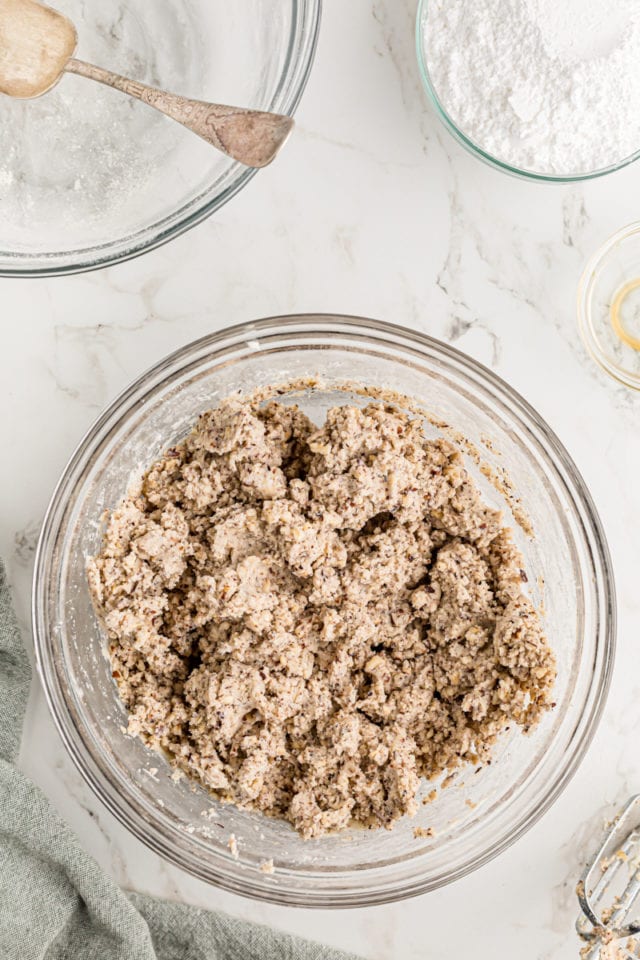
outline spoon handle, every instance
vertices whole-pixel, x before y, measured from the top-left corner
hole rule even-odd
[[[114,88],[145,103],[177,121],[228,156],[250,167],[264,167],[273,160],[288,137],[294,124],[293,118],[272,113],[233,107],[185,98],[138,82],[72,57],[65,66],[65,70]]]

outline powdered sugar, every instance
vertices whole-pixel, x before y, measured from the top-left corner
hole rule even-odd
[[[432,84],[445,111],[467,137],[497,159],[532,172],[565,175],[593,172],[616,163],[640,150],[640,4],[635,0],[473,0],[431,0],[423,26],[425,50]]]

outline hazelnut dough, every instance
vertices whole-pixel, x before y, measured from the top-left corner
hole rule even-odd
[[[498,732],[512,721],[528,730],[550,706],[556,665],[533,604],[523,592],[522,559],[498,513],[484,504],[455,447],[448,440],[426,440],[420,423],[388,404],[333,407],[320,430],[295,406],[231,399],[201,416],[190,435],[151,466],[140,483],[109,516],[101,554],[88,562],[88,576],[95,606],[108,631],[113,676],[130,715],[128,731],[163,751],[172,764],[224,800],[288,821],[305,837],[318,837],[353,823],[389,827],[403,814],[414,814],[420,777],[434,777],[463,763],[486,763]]]

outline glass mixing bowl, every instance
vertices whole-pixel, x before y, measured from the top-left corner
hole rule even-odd
[[[256,172],[227,158],[192,133],[152,109],[117,92],[69,74],[54,89],[38,100],[22,101],[2,97],[0,116],[0,213],[0,276],[40,276],[80,272],[127,259],[168,241],[202,220],[236,194]],[[315,52],[322,0],[134,0],[56,0],[55,6],[72,19],[79,33],[78,57],[136,79],[194,98],[292,115],[305,87]]]
[[[461,130],[445,109],[438,96],[429,71],[429,56],[427,40],[428,9],[430,0],[420,0],[416,18],[416,50],[419,69],[423,85],[438,117],[452,136],[469,152],[484,162],[497,169],[523,179],[551,183],[567,183],[592,179],[614,172],[637,160],[640,156],[640,149],[628,157],[622,158],[616,163],[600,169],[563,175],[533,171],[511,165],[501,160],[484,150]]]
[[[153,367],[116,399],[85,436],[63,474],[46,515],[36,561],[33,603],[33,624],[39,670],[53,716],[71,756],[100,799],[138,837],[163,856],[196,876],[242,894],[280,903],[327,907],[381,903],[429,891],[468,873],[507,847],[540,817],[565,786],[583,756],[602,710],[611,672],[615,638],[614,588],[608,551],[595,508],[581,478],[563,447],[535,411],[492,372],[447,345],[394,325],[342,316],[312,315],[267,319],[228,329],[190,344]],[[173,782],[165,758],[123,734],[126,715],[110,673],[103,634],[92,609],[85,574],[86,559],[100,548],[102,512],[123,497],[133,477],[187,433],[197,416],[231,393],[308,377],[320,377],[321,385],[281,396],[283,402],[296,402],[318,422],[335,403],[367,403],[360,394],[336,389],[347,381],[390,389],[409,396],[441,422],[451,424],[478,447],[486,464],[504,478],[505,468],[536,530],[532,540],[514,523],[516,539],[525,556],[532,599],[543,610],[547,633],[558,657],[557,706],[528,737],[512,729],[497,743],[494,762],[478,770],[463,768],[431,804],[420,805],[416,818],[400,820],[392,831],[356,830],[305,842],[287,824],[214,802],[204,790],[184,780]],[[467,466],[491,504],[509,508],[472,457],[466,456]],[[227,845],[232,832],[238,840],[239,858],[235,860]],[[415,839],[415,827],[433,828],[434,836]],[[259,864],[273,858],[275,873],[265,875]],[[425,419],[425,429],[431,437],[440,432]],[[425,796],[435,786],[424,783]]]

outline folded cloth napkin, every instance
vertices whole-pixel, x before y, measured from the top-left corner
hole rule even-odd
[[[52,808],[44,794],[15,767],[31,675],[11,603],[4,567],[0,561],[0,960],[349,960],[343,953],[229,917],[185,905],[166,902],[136,894],[125,894],[82,849],[71,830]]]

